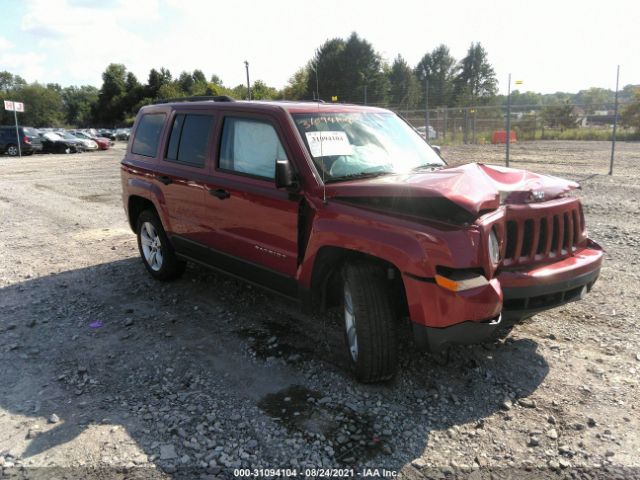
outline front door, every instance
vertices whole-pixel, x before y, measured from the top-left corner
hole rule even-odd
[[[275,123],[269,117],[243,116],[226,116],[223,122],[216,170],[206,183],[204,215],[208,226],[206,240],[207,247],[229,258],[219,260],[241,268],[239,274],[252,280],[280,290],[280,286],[267,283],[295,277],[298,257],[297,235],[298,229],[298,201],[286,191],[275,187],[275,160],[288,158]]]

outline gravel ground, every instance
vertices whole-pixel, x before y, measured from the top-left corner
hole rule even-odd
[[[599,281],[585,300],[539,315],[515,327],[509,335],[486,345],[450,348],[444,355],[416,353],[408,337],[403,340],[399,378],[387,385],[366,386],[355,383],[346,371],[336,313],[305,316],[296,305],[199,267],[190,266],[184,278],[169,284],[156,283],[146,274],[122,211],[118,163],[125,149],[121,143],[111,151],[70,155],[42,155],[20,159],[0,158],[0,478],[233,478],[235,468],[294,469],[301,478],[307,469],[342,468],[355,476],[396,474],[405,478],[640,478],[640,416],[638,394],[640,339],[637,326],[640,189],[640,144],[618,143],[614,176],[607,176],[610,145],[603,142],[525,142],[512,145],[512,165],[580,180],[590,235],[608,252]],[[503,148],[492,146],[446,147],[443,155],[454,164],[470,161],[503,163]],[[256,471],[259,478],[278,472]]]

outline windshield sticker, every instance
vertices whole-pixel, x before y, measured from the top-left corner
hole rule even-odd
[[[349,141],[346,133],[342,131],[316,131],[312,132],[306,132],[306,137],[313,157],[349,155],[353,155],[353,148]]]

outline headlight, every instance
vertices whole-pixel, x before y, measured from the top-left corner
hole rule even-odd
[[[488,243],[488,247],[490,259],[493,264],[496,265],[499,263],[500,259],[499,243],[494,229],[492,228],[489,236]]]

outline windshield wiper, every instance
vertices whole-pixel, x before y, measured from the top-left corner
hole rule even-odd
[[[375,172],[363,172],[353,173],[326,179],[325,183],[329,183],[337,181],[343,181],[355,179],[370,178],[391,174],[395,173],[391,171],[377,171]]]
[[[428,169],[426,168],[432,169],[444,167],[444,165],[439,163],[438,164],[434,163],[429,163],[425,164],[419,165],[411,169],[411,171],[418,171],[424,169]]]

